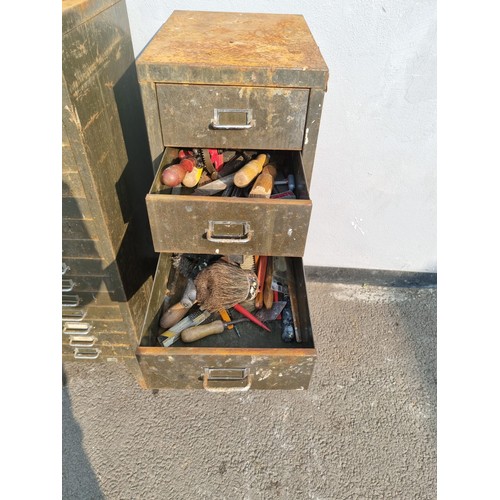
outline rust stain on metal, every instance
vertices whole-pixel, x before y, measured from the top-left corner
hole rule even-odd
[[[312,68],[326,70],[326,66],[303,17],[298,15],[206,12],[188,11],[175,11],[157,34],[154,41],[147,47],[141,57],[142,62],[158,64],[169,64],[205,66],[228,66],[273,68],[291,68],[304,70]]]

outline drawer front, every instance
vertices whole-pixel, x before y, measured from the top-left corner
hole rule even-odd
[[[84,258],[100,258],[99,251],[97,246],[99,242],[95,240],[89,239],[63,239],[62,242],[63,257],[67,257],[69,258],[73,257]]]
[[[251,389],[269,390],[273,389],[290,390],[303,390],[308,388],[313,369],[315,357],[312,349],[297,350],[291,349],[279,349],[280,353],[263,350],[241,349],[228,349],[226,353],[209,354],[205,348],[176,355],[175,348],[166,348],[164,353],[158,351],[163,348],[137,348],[137,356],[140,367],[148,388],[189,389],[202,389],[217,392],[245,391]]]
[[[286,343],[281,340],[280,321],[268,322],[271,332],[267,332],[248,322],[239,324],[240,338],[232,331],[226,331],[221,334],[209,336],[191,344],[186,344],[179,340],[167,348],[159,346],[157,338],[162,332],[158,324],[168,288],[170,303],[176,303],[183,289],[176,286],[179,282],[171,266],[171,254],[161,254],[141,336],[141,345],[135,350],[146,388],[203,389],[210,391],[244,391],[250,389],[307,389],[311,377],[316,356],[312,335],[302,261],[298,258],[285,259],[290,266],[287,273],[295,327],[300,332],[301,342]]]
[[[91,276],[108,277],[109,272],[103,259],[97,258],[73,258],[70,256],[63,258],[63,266],[67,266],[67,270],[64,274],[65,277]]]
[[[309,93],[309,89],[286,89],[282,88],[157,84],[157,95],[164,146],[182,146],[188,144],[192,147],[231,148],[244,148],[302,150]]]
[[[89,347],[84,346],[80,347],[67,345],[62,345],[62,352],[63,358],[69,355],[74,359],[81,360],[95,360],[102,356],[118,357],[129,356],[133,355],[133,349],[129,346],[110,346],[96,345]]]
[[[172,190],[160,184],[163,167],[158,169],[150,191],[146,198],[146,202],[153,243],[156,252],[188,253],[192,252],[212,254],[267,255],[301,257],[304,253],[312,206],[307,189],[300,152],[288,152],[287,162],[295,177],[297,199],[273,199],[209,196],[197,196],[189,194],[171,194]],[[163,157],[170,157],[173,148],[167,148]]]

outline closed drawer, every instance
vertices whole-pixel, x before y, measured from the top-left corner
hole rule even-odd
[[[278,152],[275,157],[281,158],[282,167],[294,175],[296,199],[273,199],[226,197],[218,195],[206,196],[192,195],[193,188],[182,188],[181,194],[173,194],[177,188],[169,188],[160,182],[162,170],[169,165],[177,155],[177,149],[167,148],[150,190],[146,197],[146,201],[153,243],[156,252],[190,253],[190,252],[227,255],[265,255],[302,257],[304,253],[312,206],[305,179],[300,152],[284,151]]]
[[[234,330],[227,330],[220,334],[209,336],[187,345],[180,340],[167,347],[161,346],[157,340],[162,331],[159,324],[167,289],[169,304],[178,301],[184,288],[178,274],[172,267],[171,254],[161,254],[141,336],[141,342],[136,354],[147,388],[202,389],[217,391],[233,391],[253,389],[308,389],[316,355],[310,322],[302,260],[298,258],[286,258],[287,274],[293,313],[294,326],[300,335],[301,341],[285,342],[281,340],[281,321],[272,321],[265,323],[272,329],[269,333],[249,322],[237,324],[241,337],[237,336]],[[218,318],[217,314],[207,321]]]
[[[309,89],[196,85],[157,84],[156,89],[164,146],[180,146],[189,144],[193,147],[234,148],[286,149],[297,150],[302,149],[309,94]]]
[[[82,346],[82,347],[66,345],[62,345],[62,351],[63,359],[68,359],[68,357],[80,360],[95,360],[102,356],[103,357],[109,356],[114,357],[124,357],[133,355],[133,351],[131,347],[127,346],[109,346],[97,345],[90,347]]]

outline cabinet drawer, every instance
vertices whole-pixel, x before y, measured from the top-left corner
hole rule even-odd
[[[180,146],[189,144],[193,147],[234,148],[250,149],[257,147],[264,149],[287,149],[298,150],[302,149],[309,94],[309,89],[194,85],[157,84],[156,88],[164,146]]]
[[[309,314],[302,258],[282,258],[288,268],[287,273],[295,328],[300,334],[302,342],[285,342],[281,340],[281,322],[277,320],[266,323],[272,330],[267,332],[248,321],[237,325],[241,338],[232,330],[227,330],[220,334],[212,335],[187,345],[180,340],[166,348],[160,345],[157,338],[164,331],[158,326],[168,289],[167,305],[176,303],[182,294],[184,287],[182,279],[172,266],[171,254],[161,254],[141,336],[141,341],[136,354],[147,388],[202,389],[217,391],[232,391],[254,389],[307,389],[316,357]],[[208,322],[219,318],[216,313]]]
[[[296,199],[275,199],[224,197],[219,195],[205,196],[192,196],[193,188],[182,188],[181,194],[172,194],[176,188],[170,188],[160,183],[162,169],[170,164],[177,155],[177,149],[167,148],[150,190],[146,198],[147,209],[155,252],[196,253],[231,255],[265,255],[301,257],[304,253],[312,205],[307,188],[300,152],[279,152],[277,156],[282,155],[282,164],[294,174]]]

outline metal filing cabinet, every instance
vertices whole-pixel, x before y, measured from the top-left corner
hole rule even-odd
[[[147,136],[128,22],[125,0],[62,1],[62,67],[63,71],[62,130],[62,360],[123,362],[140,381],[142,376],[138,367],[135,351],[151,291],[157,256],[153,250],[144,199],[152,180]]]
[[[290,389],[307,389],[310,380],[316,355],[309,313],[302,259],[312,205],[309,190],[324,95],[327,86],[328,69],[303,17],[295,15],[174,11],[137,59],[137,67],[155,176],[146,199],[153,244],[160,256],[139,346],[136,352],[146,388],[204,388],[208,390]],[[237,338],[234,334],[217,335],[197,341],[196,346],[178,342],[167,348],[158,345],[159,321],[166,294],[175,302],[183,289],[177,283],[178,276],[172,266],[172,253],[192,253],[284,256],[294,312],[294,322],[302,342],[283,343],[279,337],[262,333]],[[159,175],[180,147],[263,150],[283,156],[295,175],[297,200],[282,200],[181,195],[161,184]],[[237,232],[241,226],[242,235],[239,239],[213,238],[209,228],[223,220],[225,225]]]

